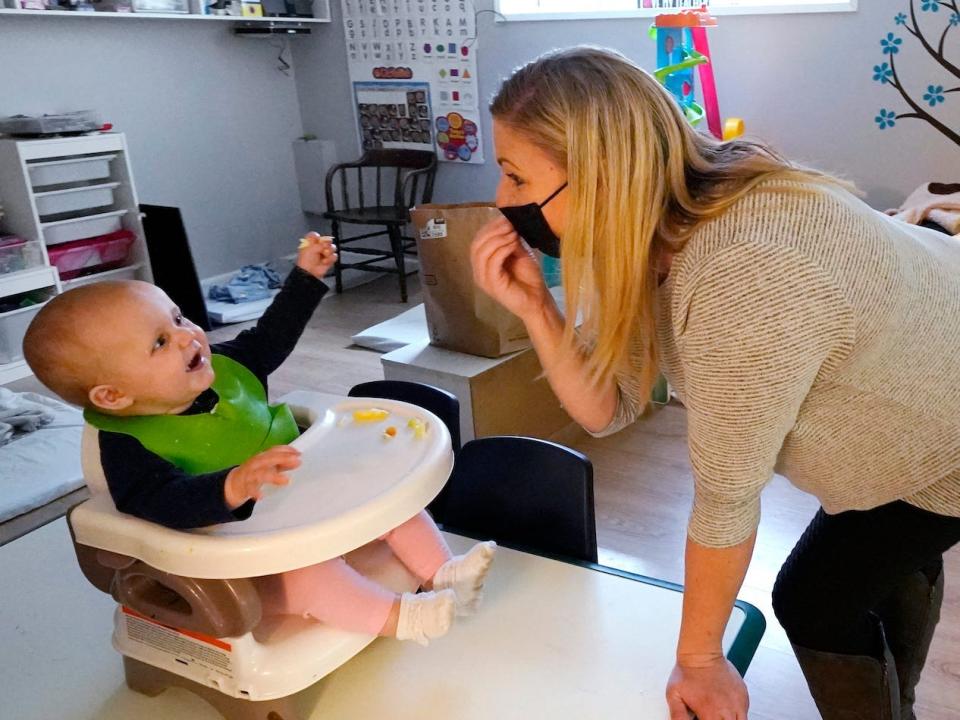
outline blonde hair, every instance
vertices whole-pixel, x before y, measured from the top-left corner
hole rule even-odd
[[[23,341],[25,360],[40,382],[67,402],[86,407],[91,405],[88,393],[98,382],[99,368],[99,354],[88,340],[88,329],[104,323],[104,316],[114,304],[136,290],[138,285],[132,281],[105,281],[73,289],[57,296],[45,305],[29,325]]]
[[[596,383],[620,373],[634,374],[643,398],[648,398],[659,373],[655,337],[655,302],[658,260],[663,252],[678,252],[697,225],[719,215],[759,183],[771,177],[833,183],[831,177],[793,165],[762,144],[745,140],[719,141],[690,127],[672,96],[651,75],[615,51],[583,46],[551,52],[519,68],[505,81],[489,105],[492,116],[527,138],[566,170],[570,193],[563,239],[562,276],[567,308],[564,338],[570,347],[581,347],[574,325],[578,310],[582,313],[587,367]],[[631,359],[639,355],[641,367],[630,368]]]

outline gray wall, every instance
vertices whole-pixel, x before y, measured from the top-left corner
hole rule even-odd
[[[292,252],[305,226],[293,166],[291,143],[302,131],[295,79],[277,71],[275,40],[233,37],[226,22],[98,18],[35,18],[0,16],[0,115],[45,113],[92,108],[127,135],[140,202],[174,205],[182,209],[199,273],[202,278]]]
[[[233,37],[224,22],[0,17],[0,115],[94,108],[127,134],[141,201],[180,206],[183,211],[200,276],[206,277],[290,252],[307,223],[300,210],[290,142],[304,132],[335,140],[342,160],[358,154],[338,2],[332,2],[334,23],[313,26],[313,35],[291,40],[297,73],[289,77],[277,72],[277,41]],[[960,149],[918,120],[899,120],[895,128],[879,132],[872,119],[881,107],[903,111],[892,89],[871,81],[872,67],[883,60],[878,44],[907,0],[864,0],[858,13],[724,17],[711,39],[723,114],[744,116],[749,129],[792,157],[856,180],[876,207],[892,206],[927,178],[956,180]],[[655,52],[645,33],[649,20],[579,21],[496,23],[486,13],[479,18],[480,97],[488,98],[513,67],[551,48],[585,41],[616,47],[650,69]],[[477,166],[442,164],[435,200],[446,202],[491,198],[497,179],[487,114],[482,113],[488,164]],[[930,61],[913,52],[914,43],[901,31],[905,39],[899,60],[914,87],[944,81]],[[951,94],[946,105],[948,122],[960,126],[960,96]],[[492,8],[492,0],[479,0],[479,9]]]
[[[960,148],[919,120],[899,120],[895,128],[880,131],[873,120],[880,107],[902,112],[907,110],[892,88],[872,81],[872,67],[883,61],[879,40],[894,28],[905,39],[898,60],[915,88],[935,82],[952,88],[931,61],[913,50],[917,43],[893,23],[893,16],[907,7],[907,0],[862,0],[856,13],[737,16],[720,17],[720,27],[710,35],[722,113],[744,117],[749,132],[763,138],[794,159],[847,176],[868,193],[868,201],[880,208],[896,205],[921,182],[932,179],[960,180]],[[655,48],[645,35],[650,19],[495,23],[487,12],[479,18],[479,77],[481,98],[489,98],[500,81],[514,67],[551,48],[588,42],[617,48],[648,69],[653,69]],[[352,155],[358,147],[351,110],[339,3],[333,3],[334,24],[324,32],[297,44],[295,52],[304,129],[337,141],[343,155]],[[483,112],[487,163],[483,166],[441,164],[436,201],[466,201],[492,198],[497,178],[490,137],[489,116]],[[948,94],[945,117],[960,128],[960,96]],[[960,30],[955,30],[947,46],[956,49],[960,41]],[[492,8],[492,0],[478,0],[478,9]],[[947,15],[941,11],[933,19],[944,22]]]

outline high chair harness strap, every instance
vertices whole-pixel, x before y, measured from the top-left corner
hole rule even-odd
[[[86,421],[101,430],[126,434],[138,439],[145,448],[191,474],[210,473],[240,464],[256,454],[276,445],[288,444],[300,434],[288,405],[269,406],[264,386],[248,368],[226,356],[214,354],[210,359],[216,376],[212,386],[219,399],[212,412],[193,415],[160,415],[119,417],[88,410],[83,413]]]

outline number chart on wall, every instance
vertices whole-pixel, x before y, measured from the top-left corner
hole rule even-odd
[[[480,133],[476,49],[476,26],[473,4],[470,0],[341,0],[349,72],[360,139],[364,150],[379,148],[434,149],[441,160],[453,162],[483,163]]]

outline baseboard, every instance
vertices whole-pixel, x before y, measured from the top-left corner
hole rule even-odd
[[[358,270],[346,269],[343,273],[343,282],[344,288],[349,288],[364,284],[383,276],[384,274]],[[216,284],[226,284],[240,269],[202,279],[201,284],[205,297],[210,286]],[[345,251],[342,255],[343,261],[349,263],[363,262],[368,256]],[[417,272],[419,267],[418,261],[415,256],[407,256],[406,261],[407,272]],[[296,255],[281,257],[276,264],[282,267],[293,264]],[[392,260],[385,260],[380,263],[374,263],[374,267],[383,267],[387,269],[395,267]],[[324,279],[332,285],[333,275],[332,269]]]

